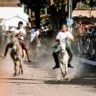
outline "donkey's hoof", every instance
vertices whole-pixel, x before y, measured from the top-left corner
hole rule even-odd
[[[63,80],[70,81],[73,79],[68,77],[67,78],[63,78],[65,79]]]
[[[19,76],[21,74],[18,74],[14,73],[13,76],[16,77],[14,76]]]
[[[16,74],[16,73],[14,73],[13,75],[15,78]]]
[[[23,72],[20,74],[23,75]]]
[[[20,75],[20,71],[18,74]]]

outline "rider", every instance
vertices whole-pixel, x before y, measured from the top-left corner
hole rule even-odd
[[[39,28],[35,29],[37,28],[32,28],[30,32],[31,32],[30,37],[31,37],[29,45],[29,50],[31,47],[31,45],[34,40],[36,40],[36,42],[40,43],[39,36],[42,31],[41,27]]]
[[[28,58],[28,62],[31,62],[29,53],[28,49],[24,43],[23,42],[24,38],[26,37],[26,33],[24,29],[22,28],[23,24],[23,22],[21,20],[18,24],[18,27],[10,29],[10,31],[14,32],[14,35],[17,37],[22,48],[23,49],[24,49],[26,53]],[[2,58],[5,59],[8,51],[8,49],[13,47],[13,43],[11,42],[9,43],[8,43],[5,49],[5,51],[4,56],[1,55]]]
[[[69,32],[67,30],[66,24],[65,26],[63,23],[62,27],[62,31],[59,32],[56,37],[56,41],[59,42],[59,40],[68,41],[69,41],[69,40],[73,42],[75,41],[73,35]],[[59,44],[54,47],[56,47],[53,53],[53,56],[56,64],[54,68],[53,66],[53,69],[58,68],[59,68],[59,56],[60,48]],[[66,49],[69,55],[69,58],[68,67],[74,68],[73,67],[70,63],[72,59],[73,55],[73,52],[69,44],[68,43],[67,41],[66,46]]]

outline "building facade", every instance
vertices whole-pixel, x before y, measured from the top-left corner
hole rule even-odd
[[[26,26],[26,24],[28,21],[29,16],[24,12],[24,5],[20,6],[17,5],[21,2],[18,0],[0,0],[0,13],[3,13],[1,14],[0,15],[0,20],[1,18],[0,26],[4,27],[3,28],[2,30],[9,30],[9,27],[12,26],[17,26],[19,21],[21,21],[25,24],[23,25]]]
[[[0,7],[17,7],[19,2],[19,0],[0,0]]]

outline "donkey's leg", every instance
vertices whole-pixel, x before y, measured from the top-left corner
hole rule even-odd
[[[21,74],[23,74],[23,70],[22,61],[20,61],[20,68]]]
[[[67,59],[65,71],[67,75],[68,72],[68,61]],[[65,77],[64,81],[65,80],[70,81],[72,79],[69,77]]]
[[[68,59],[67,61],[68,57],[67,56],[63,56],[63,59],[62,66],[64,78],[65,78],[66,74],[67,76],[68,70]]]
[[[21,64],[19,60],[19,76],[21,73]]]
[[[14,61],[13,60],[14,64],[14,74],[12,75],[16,76],[16,62]]]
[[[64,59],[64,56],[60,61],[60,67],[61,73],[63,78],[65,78],[66,72],[66,67]]]
[[[61,79],[65,78],[65,69],[64,71],[65,67],[64,60],[64,55],[62,54],[60,55],[58,56],[60,56],[60,60],[59,64],[61,73],[63,78]]]
[[[62,78],[65,78],[65,75],[63,66],[60,62],[60,69],[62,76]]]
[[[18,61],[16,61],[16,70],[15,68],[16,72],[16,75],[19,75],[19,65],[20,65]]]
[[[65,65],[65,76],[68,72],[68,60]]]
[[[36,59],[37,55],[37,50],[36,48],[34,52],[35,62],[37,58]]]

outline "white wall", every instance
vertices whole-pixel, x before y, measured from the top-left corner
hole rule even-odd
[[[2,23],[1,21],[1,25],[6,27],[4,27],[4,30],[9,30],[9,26],[17,26],[19,21],[22,21],[24,23],[24,27],[28,21],[28,16],[25,12],[24,14],[24,5],[21,7],[0,7],[0,18],[4,19]]]
[[[10,19],[5,21],[4,24],[6,26],[16,26],[14,27],[18,26],[18,22],[21,21],[23,22],[23,26],[26,26],[27,20],[26,21],[24,20],[23,19],[24,18],[20,19],[22,18],[16,17],[14,17]]]
[[[5,19],[10,18],[19,14],[22,14],[24,11],[23,7],[0,7],[0,18],[7,18]]]

